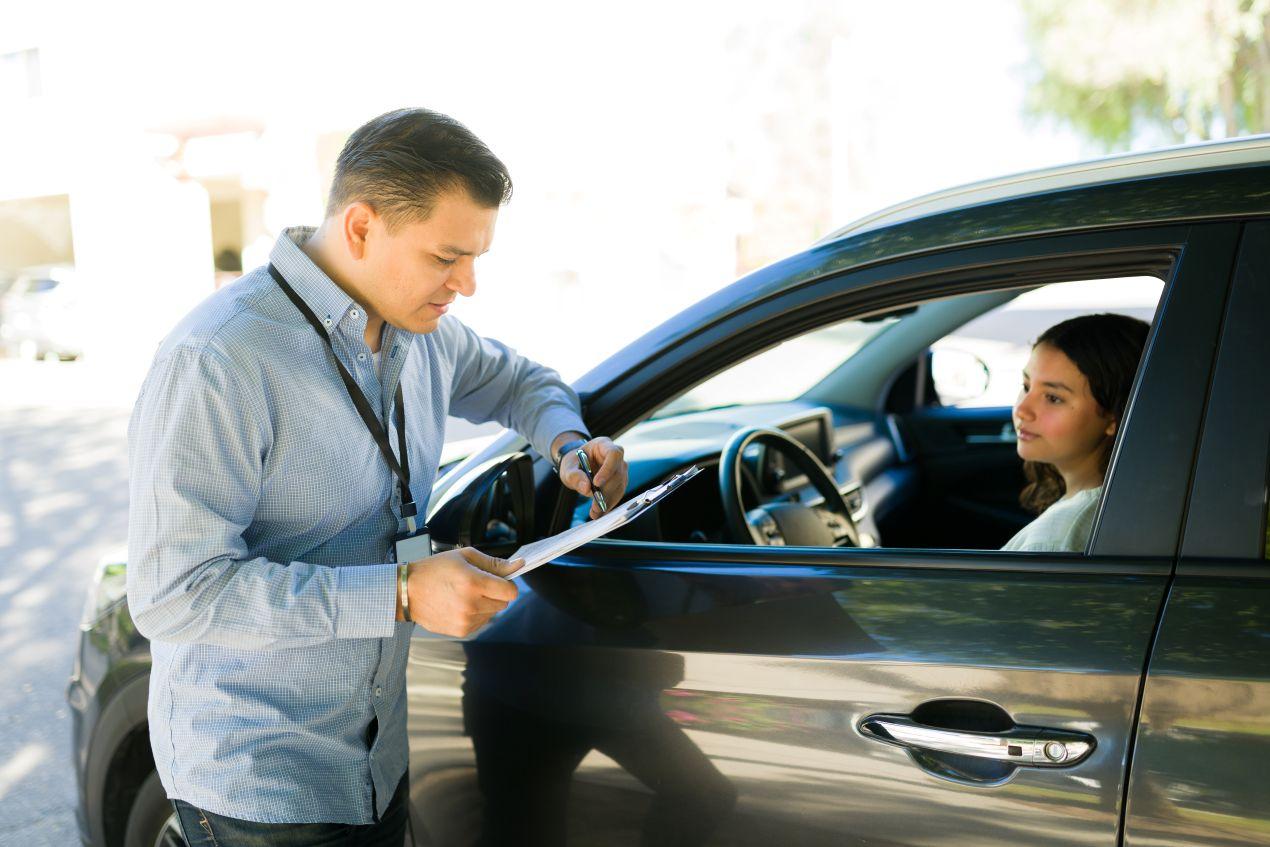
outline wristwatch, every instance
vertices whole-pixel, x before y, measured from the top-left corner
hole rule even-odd
[[[559,476],[561,464],[564,456],[569,453],[585,446],[588,441],[587,439],[575,439],[564,444],[557,450],[552,463],[554,472],[557,477]]]

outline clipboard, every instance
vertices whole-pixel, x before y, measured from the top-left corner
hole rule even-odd
[[[701,472],[700,468],[694,465],[670,478],[666,482],[648,489],[595,520],[581,524],[554,536],[524,545],[508,558],[513,561],[523,557],[525,564],[506,578],[513,579],[521,576],[617,529],[631,522]]]

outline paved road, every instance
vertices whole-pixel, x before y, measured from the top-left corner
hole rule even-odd
[[[0,845],[64,847],[78,843],[74,814],[76,800],[70,736],[70,718],[64,695],[75,652],[79,618],[96,561],[126,545],[127,505],[126,431],[129,408],[140,382],[139,375],[86,364],[0,362],[0,681]],[[469,438],[490,430],[451,418],[447,434],[453,438]]]
[[[126,412],[116,409],[0,408],[0,669],[0,821],[0,845],[77,845],[69,715],[64,695],[76,648],[77,628],[87,585],[98,558],[125,543],[127,506],[125,441]]]

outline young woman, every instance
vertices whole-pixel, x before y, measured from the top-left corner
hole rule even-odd
[[[1115,313],[1076,317],[1051,327],[1036,342],[1023,375],[1023,385],[1012,412],[1018,438],[1017,447],[1029,483],[1021,494],[1022,505],[1040,515],[1012,538],[1002,549],[1056,552],[1082,552],[1086,547],[1100,498],[1106,470],[1148,331],[1146,322]]]

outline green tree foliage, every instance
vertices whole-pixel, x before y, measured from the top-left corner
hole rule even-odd
[[[1133,141],[1176,143],[1270,131],[1270,0],[1021,0],[1036,75],[1027,94],[1030,115],[1057,119],[1109,150],[1128,148]]]

